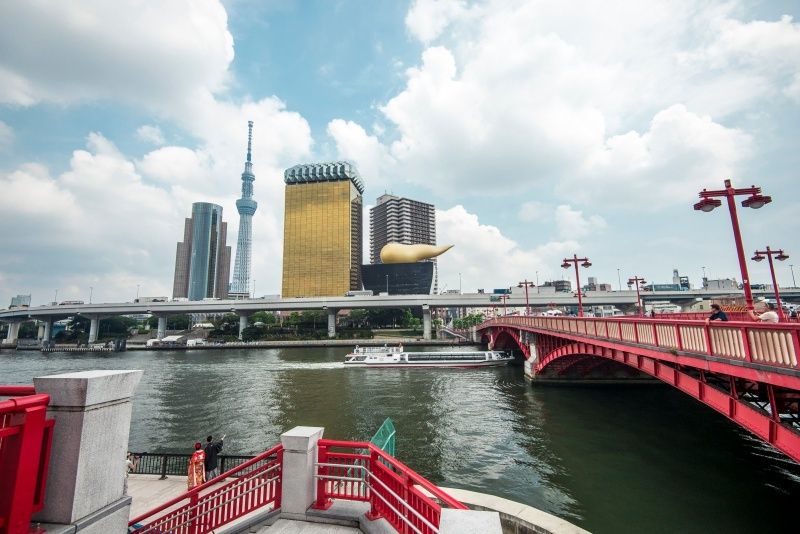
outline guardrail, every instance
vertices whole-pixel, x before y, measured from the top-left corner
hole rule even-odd
[[[570,317],[514,316],[486,321],[482,326],[502,325],[543,329],[618,341],[622,341],[674,351],[682,351],[780,367],[797,369],[800,350],[800,323],[765,323],[730,321],[726,322],[714,321],[708,324],[697,320],[673,320],[642,318],[585,318]]]
[[[135,472],[137,474],[160,475],[161,479],[165,479],[168,475],[177,476],[185,476],[187,472],[187,467],[191,454],[155,453],[139,453],[133,452],[134,456],[138,458],[137,466]],[[220,473],[233,469],[254,458],[254,455],[218,455]]]
[[[176,534],[206,534],[254,511],[272,504],[276,509],[280,507],[282,480],[282,459],[283,447],[278,445],[265,452],[248,460],[195,488],[131,520],[129,524],[131,534],[155,534],[165,532]],[[182,456],[180,455],[160,455],[164,456]]]
[[[11,398],[0,402],[0,534],[28,534],[32,515],[43,508],[53,431],[54,421],[46,418],[46,411],[50,398],[47,394],[36,394],[33,386],[0,386],[0,396]]]
[[[403,463],[383,452],[372,443],[364,442],[338,441],[323,439],[318,442],[318,458],[316,474],[317,484],[317,498],[314,508],[325,509],[331,505],[332,499],[339,499],[368,502],[370,506],[369,519],[384,517],[399,533],[434,534],[438,532],[442,506],[458,509],[468,508],[416,473]],[[345,449],[349,451],[367,450],[367,454],[331,449]]]

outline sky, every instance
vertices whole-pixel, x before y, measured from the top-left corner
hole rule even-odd
[[[438,243],[456,246],[439,259],[439,288],[474,291],[571,276],[559,266],[565,256],[586,256],[594,265],[580,273],[617,286],[636,274],[656,283],[670,283],[675,268],[698,286],[701,276],[740,278],[729,217],[723,208],[707,214],[692,209],[702,188],[720,188],[726,178],[739,188],[758,184],[774,201],[758,211],[738,209],[747,257],[766,246],[784,249],[791,259],[776,266],[780,285],[794,286],[789,265],[800,259],[798,186],[800,103],[800,6],[797,2],[688,0],[653,1],[417,0],[408,2],[255,0],[142,2],[138,0],[25,1],[0,3],[0,307],[17,294],[31,294],[34,305],[56,300],[130,301],[136,296],[171,296],[176,246],[194,201],[222,204],[234,256],[248,120],[254,120],[254,197],[260,205],[253,219],[253,280],[256,295],[280,293],[283,227],[284,169],[299,163],[344,159],[355,162],[365,182],[367,209],[385,191],[436,205]],[[767,263],[748,262],[753,283],[769,282]]]

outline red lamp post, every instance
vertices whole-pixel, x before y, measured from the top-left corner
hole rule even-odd
[[[531,314],[530,313],[529,296],[528,292],[528,288],[534,286],[534,282],[530,282],[526,279],[523,281],[518,283],[518,287],[525,287],[526,312],[526,316]]]
[[[570,264],[574,264],[576,276],[576,282],[578,294],[578,316],[583,318],[582,293],[582,289],[580,283],[578,263],[586,269],[592,265],[587,258],[579,258],[574,253],[573,258],[565,258],[560,266],[565,269],[570,269]]]
[[[637,296],[637,306],[639,310],[639,316],[643,315],[643,308],[641,299],[640,294],[640,284],[646,283],[645,279],[637,276],[628,279],[627,285],[630,286],[635,284]]]
[[[746,199],[742,201],[742,206],[758,209],[772,201],[770,196],[761,195],[761,188],[754,185],[748,188],[733,188],[730,180],[724,180],[725,189],[709,191],[705,189],[699,193],[701,200],[694,205],[695,210],[709,212],[720,206],[722,202],[717,197],[726,197],[730,214],[741,273],[746,303],[748,310],[754,310],[753,300],[739,225],[735,202],[735,196],[744,195],[751,195]]]
[[[764,251],[755,251],[755,254],[752,258],[752,260],[759,262],[766,258],[768,259],[769,266],[776,300],[777,312],[782,321],[786,319],[781,302],[779,288],[776,279],[773,261],[773,256],[780,261],[784,261],[790,257],[781,249],[772,251],[768,245]]]
[[[501,294],[500,297],[503,303],[503,316],[507,316],[507,311],[506,302],[510,295],[506,294]]]

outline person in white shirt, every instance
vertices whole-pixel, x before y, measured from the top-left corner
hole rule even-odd
[[[764,312],[760,314],[756,314],[755,310],[750,310],[749,313],[750,317],[754,320],[766,323],[779,323],[779,317],[775,309],[774,304],[770,303],[766,303],[766,308]]]

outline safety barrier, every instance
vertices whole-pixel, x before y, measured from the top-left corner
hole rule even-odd
[[[129,524],[131,534],[155,534],[165,532],[173,534],[206,534],[260,508],[271,505],[276,509],[280,507],[282,474],[282,459],[283,447],[278,445],[261,454],[150,511],[131,520]]]
[[[323,439],[318,442],[317,483],[317,493],[316,508],[325,509],[331,505],[332,499],[338,499],[368,502],[370,506],[369,519],[382,517],[401,534],[434,534],[438,532],[442,506],[458,509],[468,508],[453,498],[393,457],[387,454],[371,443],[329,440]],[[367,454],[354,451],[367,450]]]
[[[179,476],[185,476],[187,471],[187,466],[192,454],[156,453],[137,453],[133,453],[137,459],[135,473],[139,474],[160,475],[162,479],[167,478],[168,475]],[[220,472],[225,472],[241,465],[254,457],[254,455],[218,455]]]
[[[36,394],[33,386],[0,386],[0,396],[10,398],[0,402],[0,534],[28,534],[32,515],[43,508],[53,431],[54,421],[46,418],[46,412],[50,397],[45,394]]]
[[[521,316],[509,316],[485,321],[481,327],[496,325],[549,330],[631,343],[643,346],[686,352],[789,368],[798,368],[798,356],[800,352],[800,324],[792,322],[782,323],[763,323],[736,321],[706,323],[698,320],[665,320],[662,315],[655,319],[642,317],[612,318]]]

